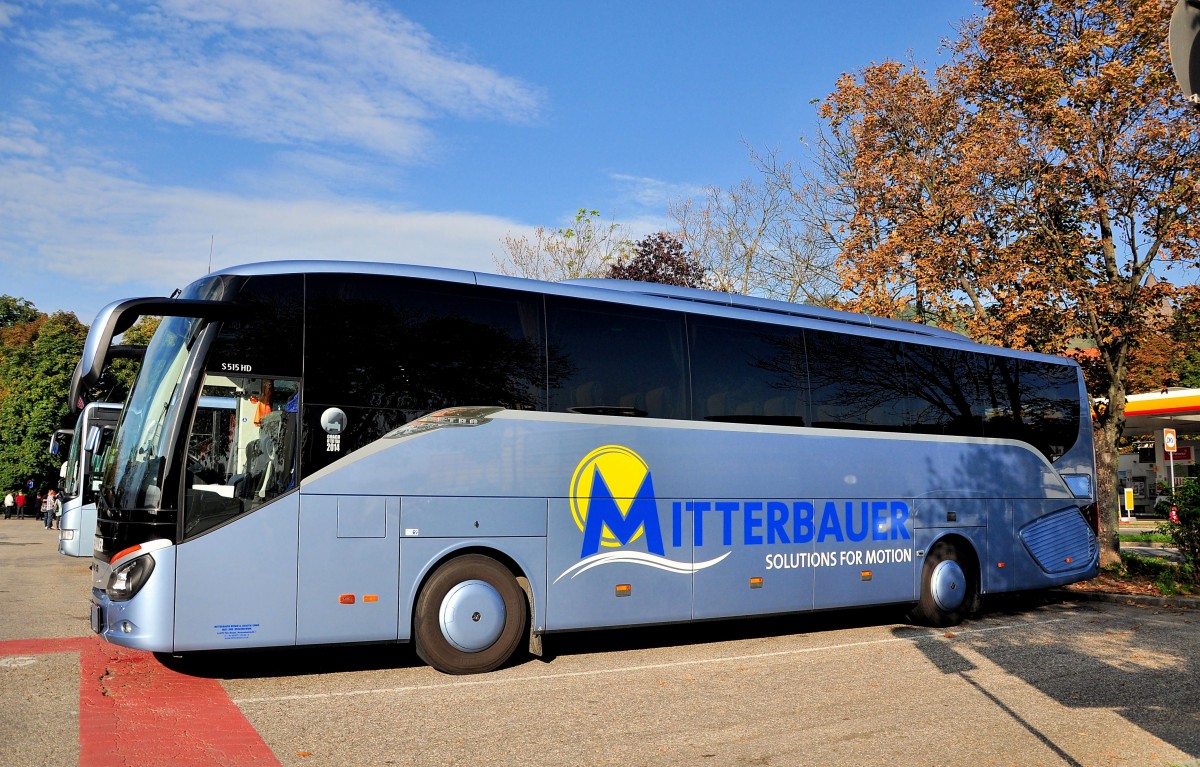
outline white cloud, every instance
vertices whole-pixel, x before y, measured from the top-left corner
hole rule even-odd
[[[642,207],[660,210],[665,209],[670,202],[693,197],[703,192],[703,187],[692,184],[669,182],[658,179],[625,174],[611,173],[610,178],[620,187],[622,196]]]
[[[18,7],[6,2],[0,2],[0,31],[14,23],[14,18],[21,14],[21,9]]]
[[[87,282],[96,293],[119,292],[124,284],[158,284],[167,289],[190,282],[208,271],[211,241],[213,269],[234,264],[277,259],[317,259],[383,261],[494,271],[492,260],[503,234],[528,228],[508,220],[468,213],[397,210],[373,202],[269,199],[259,199],[180,188],[153,187],[80,167],[58,170],[36,162],[12,161],[0,165],[0,262],[14,275],[35,275],[42,283],[68,278]]]
[[[0,155],[8,154],[25,157],[45,157],[49,151],[47,146],[42,142],[36,126],[28,120],[23,118],[11,118],[0,122]]]
[[[355,0],[305,0],[283,3],[272,0],[166,0],[145,13],[131,14],[121,5],[28,31],[20,41],[48,77],[67,82],[90,95],[95,108],[145,115],[177,125],[202,125],[214,131],[268,143],[343,146],[400,161],[420,156],[430,139],[428,123],[445,116],[520,122],[537,118],[542,95],[529,85],[453,55],[420,27],[393,11]]]
[[[399,197],[406,163],[423,158],[440,118],[535,120],[542,97],[534,88],[452,54],[406,18],[370,0],[203,0],[166,0],[139,6],[83,0],[14,7],[0,0],[0,57],[23,79],[0,121],[0,293],[32,298],[41,309],[74,309],[85,322],[107,301],[134,295],[162,295],[201,276],[211,267],[275,259],[373,260],[493,271],[502,236],[531,228],[510,220],[466,212],[429,212],[364,198],[371,193]],[[138,144],[142,127],[154,123],[195,129],[155,135],[144,156]],[[211,140],[214,135],[276,145],[268,156],[246,142]],[[178,158],[164,158],[159,142],[180,139]],[[142,181],[162,177],[189,179],[166,186]],[[237,191],[198,188],[223,183]]]

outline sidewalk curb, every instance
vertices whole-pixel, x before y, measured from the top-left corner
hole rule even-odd
[[[1169,597],[1125,594],[1106,592],[1093,592],[1056,589],[1049,592],[1051,596],[1067,601],[1090,601],[1120,604],[1134,604],[1146,606],[1188,609],[1200,609],[1200,599],[1189,597]]]

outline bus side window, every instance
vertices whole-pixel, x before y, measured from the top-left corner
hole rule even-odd
[[[806,426],[808,380],[803,335],[800,328],[758,325],[752,323],[693,315],[688,319],[692,372],[694,418],[702,420],[793,426]]]
[[[814,416],[813,426],[833,428],[903,432],[909,430],[911,405],[902,345],[897,342],[874,338],[821,331],[807,330],[805,334]]]
[[[983,417],[985,405],[978,386],[979,374],[982,364],[977,357],[959,350],[920,345],[907,345],[907,378],[912,396],[912,430],[917,433],[981,437],[983,433]]]
[[[1076,441],[1079,428],[1079,387],[1075,369],[1066,365],[1022,360],[1019,364],[1020,376],[1017,388],[1020,394],[1020,418],[1017,424],[1018,438],[1031,444],[1053,462],[1062,456]]]
[[[547,297],[550,411],[599,415],[617,415],[659,418],[686,418],[686,361],[682,316],[656,310],[551,296]]]

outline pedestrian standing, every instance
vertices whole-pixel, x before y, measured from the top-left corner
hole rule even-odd
[[[62,501],[61,496],[56,489],[50,489],[48,496],[48,500],[50,508],[49,512],[54,529],[61,529],[60,524],[62,509]]]
[[[4,517],[6,520],[12,518],[15,510],[15,502],[13,494],[10,492],[6,494],[4,501]]]
[[[23,519],[25,516],[25,511],[27,499],[23,491],[19,489],[15,499],[17,514],[17,519]]]
[[[52,529],[53,525],[54,497],[56,490],[50,489],[48,493],[42,498],[41,507],[45,528],[48,530]]]

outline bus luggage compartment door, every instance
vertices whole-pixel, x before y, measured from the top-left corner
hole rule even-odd
[[[692,531],[688,515],[680,514],[681,528],[674,528],[671,511],[677,500],[660,498],[655,505],[644,505],[637,511],[612,511],[628,521],[635,513],[658,513],[657,526],[646,516],[646,524],[630,523],[602,543],[593,541],[590,548],[585,548],[585,533],[576,522],[567,499],[551,499],[548,507],[549,517],[547,547],[548,580],[547,629],[556,630],[662,623],[690,620],[692,616]],[[593,508],[591,516],[598,517],[599,512]]]
[[[308,644],[390,640],[397,638],[400,512],[400,499],[396,497],[343,495],[306,495],[301,498],[297,587],[297,644]]]
[[[816,526],[814,560],[814,609],[822,609],[895,603],[916,600],[918,576],[920,565],[915,554],[914,524],[911,518],[913,508],[905,501],[894,499],[859,499],[830,500],[817,503],[815,511]]]

